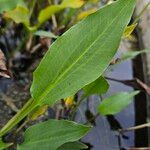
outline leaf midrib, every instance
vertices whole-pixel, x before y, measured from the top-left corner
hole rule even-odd
[[[89,47],[87,47],[87,49],[80,55],[78,59],[73,62],[63,73],[59,76],[53,84],[50,84],[50,86],[48,86],[41,96],[40,96],[38,100],[39,102],[43,100],[44,97],[45,99],[45,97],[49,92],[50,91],[51,91],[56,84],[65,76],[66,73],[67,75],[67,71],[68,73],[70,69],[81,59],[82,59],[82,58],[88,51],[95,43],[101,36],[104,36],[102,35],[106,33],[109,28],[122,12],[127,6],[130,1],[127,3],[126,4],[120,11],[112,21],[100,35],[95,39]],[[105,45],[105,42],[104,43]]]

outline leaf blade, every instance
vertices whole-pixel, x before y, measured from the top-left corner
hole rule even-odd
[[[104,77],[100,76],[102,77],[100,77],[96,80],[88,85],[87,85],[83,88],[84,92],[84,95],[87,96],[95,94],[102,94],[106,93],[109,87],[109,85],[107,81]]]
[[[90,129],[90,127],[84,125],[78,124],[74,122],[62,120],[50,120],[33,126],[26,130],[25,135],[25,142],[22,144],[18,146],[18,150],[24,150],[28,149],[33,150],[40,150],[42,149],[47,150],[52,149],[50,150],[55,150],[61,146],[62,145],[69,142],[73,142],[78,140],[86,134]]]
[[[107,98],[102,101],[98,108],[98,112],[102,115],[113,115],[121,111],[122,110],[132,102],[133,97],[139,93],[139,91],[135,91],[130,93],[126,92],[121,92],[113,95]]]
[[[150,49],[145,49],[143,50],[137,51],[133,50],[135,51],[129,51],[122,54],[121,59],[123,61],[135,58],[137,56],[144,53],[150,53]]]
[[[59,37],[55,35],[51,32],[40,30],[39,30],[35,32],[34,35],[44,37],[57,39],[55,38]]]
[[[108,66],[111,60],[115,54],[119,45],[124,29],[127,25],[129,21],[135,5],[135,0],[120,0],[116,2],[101,9],[95,13],[85,19],[73,27],[56,40],[52,45],[47,53],[44,57],[39,66],[36,70],[33,75],[33,83],[31,87],[31,94],[34,99],[37,100],[40,105],[45,104],[51,105],[61,98],[65,98],[76,93],[80,89],[84,86],[90,83],[98,78]],[[109,9],[112,13],[107,13]],[[94,26],[96,28],[90,28]],[[101,21],[99,24],[99,19]]]
[[[81,150],[86,149],[89,147],[84,144],[80,142],[69,142],[71,143],[67,143],[58,148],[57,150]]]

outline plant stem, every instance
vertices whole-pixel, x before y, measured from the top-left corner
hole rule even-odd
[[[74,120],[75,115],[78,108],[82,102],[86,97],[84,96],[83,95],[79,101],[78,101],[71,114],[71,120]]]
[[[17,127],[16,133],[18,133],[29,121],[29,119],[28,119],[26,120],[25,120],[23,124],[18,128]]]
[[[124,129],[121,129],[118,131],[122,133],[131,131],[140,129],[148,127],[150,127],[150,123],[145,123],[147,124],[144,124],[132,127]]]
[[[143,15],[150,4],[150,0],[145,6],[138,16],[136,17],[133,23],[133,24],[137,23],[142,15]]]
[[[37,2],[37,0],[33,0],[31,6],[32,4],[29,16],[31,18],[32,15]]]
[[[9,131],[18,123],[32,111],[37,105],[36,100],[35,102],[32,98],[28,100],[28,101],[20,111],[18,111],[18,112],[13,118],[9,120],[7,124],[0,130],[0,137],[1,137]]]
[[[52,15],[52,20],[54,28],[55,30],[57,27],[57,23],[56,16],[54,15]],[[49,3],[50,5],[53,4],[52,0],[49,0]],[[55,6],[55,1],[54,4]]]
[[[150,147],[140,147],[136,148],[138,147],[134,147],[132,148],[127,148],[125,149],[134,150],[150,150]]]

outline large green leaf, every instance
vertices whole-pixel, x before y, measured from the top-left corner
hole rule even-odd
[[[98,112],[99,111],[101,115],[113,115],[120,112],[122,110],[129,105],[132,101],[134,96],[138,94],[139,92],[140,91],[135,91],[130,93],[126,92],[121,92],[113,95],[103,100],[98,108]]]
[[[0,13],[2,13],[2,12],[10,10],[16,7],[18,3],[19,4],[23,3],[23,0],[0,0]]]
[[[33,75],[33,83],[31,89],[31,94],[33,99],[37,101],[38,105],[47,104],[51,105],[61,98],[65,98],[71,95],[74,95],[77,91],[98,78],[104,71],[108,66],[110,62],[114,56],[118,48],[124,29],[127,25],[131,17],[135,4],[135,0],[120,0],[99,10],[95,13],[89,16],[85,19],[70,29],[66,32],[53,43],[49,50],[44,57],[39,66],[36,70]]]
[[[100,76],[102,77],[99,77],[98,79],[91,83],[87,85],[83,88],[84,92],[84,95],[87,96],[94,94],[102,94],[106,93],[109,87],[109,85],[107,81],[104,77]]]
[[[5,149],[12,145],[12,143],[4,143],[0,138],[0,150],[4,150]]]
[[[25,133],[25,139],[24,143],[18,146],[18,150],[55,150],[61,146],[62,145],[69,142],[74,142],[78,140],[84,136],[90,129],[90,127],[84,125],[78,124],[74,122],[62,120],[58,121],[59,120],[51,120],[35,125],[29,128]]]
[[[57,149],[58,150],[81,150],[86,149],[89,147],[84,144],[80,142],[69,142],[71,143],[66,143]]]

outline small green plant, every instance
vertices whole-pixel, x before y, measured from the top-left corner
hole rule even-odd
[[[42,36],[47,36],[57,38],[55,42],[52,44],[39,65],[33,74],[33,81],[30,92],[31,92],[31,97],[22,109],[0,130],[0,138],[8,132],[24,118],[28,115],[30,116],[35,111],[44,106],[52,106],[61,99],[65,99],[76,94],[79,90],[83,89],[84,93],[80,101],[73,110],[72,115],[74,113],[82,100],[92,94],[103,94],[107,92],[109,85],[103,75],[104,71],[108,68],[111,61],[116,53],[123,35],[129,36],[134,29],[135,25],[126,28],[131,18],[135,6],[136,0],[118,0],[118,1],[108,5],[98,10],[81,21],[72,27],[61,36],[59,37],[52,34],[48,34],[42,31],[35,32],[36,35],[42,34]],[[91,126],[78,124],[72,121],[64,120],[48,120],[48,121],[35,125],[26,130],[24,142],[17,147],[18,150],[42,150],[40,149],[49,150],[69,150],[69,146],[74,150],[85,149],[88,147],[78,141],[80,139],[90,131]],[[24,5],[18,6],[13,10],[12,9],[15,5],[16,1],[4,10],[3,8],[1,11],[6,11],[4,15],[7,18],[11,18],[17,23],[23,23],[31,32],[35,31],[47,20],[55,13],[67,8],[80,8],[85,2],[81,0],[74,1],[70,0],[63,0],[61,4],[48,6],[48,7],[40,11],[38,18],[38,25],[31,27],[29,19],[30,14],[28,9]],[[116,114],[126,107],[134,96],[140,92],[135,91],[130,93],[124,92],[116,94],[105,99],[100,105],[97,110],[100,115]],[[140,53],[135,53],[128,56],[124,56],[124,59],[135,56]],[[0,145],[0,149],[8,145],[1,142]],[[5,2],[0,1],[1,5],[5,6]],[[73,115],[69,118],[73,118]],[[19,14],[20,12],[23,16]]]

